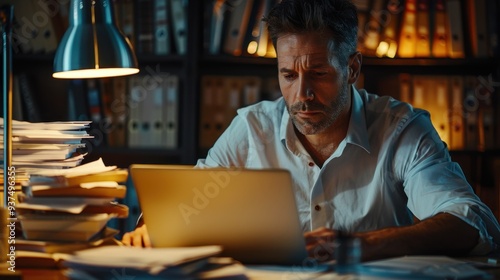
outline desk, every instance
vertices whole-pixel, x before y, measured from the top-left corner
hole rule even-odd
[[[478,267],[482,270],[485,271],[494,277],[494,279],[500,279],[500,258],[491,259],[486,257],[469,257],[465,258],[460,258],[461,260],[468,261],[479,264],[484,264],[484,266]],[[493,260],[496,262],[491,262],[491,260]]]
[[[327,279],[340,279],[344,280],[357,279],[361,280],[366,279],[383,279],[383,278],[353,275],[338,275],[332,272],[320,273],[307,272],[301,271],[299,267],[290,268],[284,269],[271,266],[249,266],[247,267],[243,267],[245,275],[247,276],[249,280],[256,279],[266,280],[267,279],[288,279],[292,280],[297,279],[314,279],[318,280]],[[21,272],[11,273],[4,271],[0,276],[1,279],[10,280],[14,279],[31,280],[69,280],[64,274],[64,270],[38,269],[22,269]],[[480,266],[480,269],[492,275],[493,279],[500,279],[500,265],[488,265],[487,258],[483,257],[476,257],[472,258],[459,259],[461,260],[484,264],[484,266]]]
[[[68,278],[64,276],[64,270],[48,269],[22,269],[15,272],[17,273],[8,272],[4,272],[0,274],[0,278],[3,280],[68,280]]]

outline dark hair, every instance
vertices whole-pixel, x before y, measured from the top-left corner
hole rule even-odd
[[[326,36],[330,35],[332,40],[330,47],[330,57],[336,56],[341,66],[346,66],[349,56],[356,51],[357,43],[357,35],[358,23],[356,6],[348,0],[283,0],[273,8],[272,8],[268,15],[262,19],[268,24],[269,35],[275,47],[278,37],[285,34],[296,33],[301,33],[314,31],[325,32]]]

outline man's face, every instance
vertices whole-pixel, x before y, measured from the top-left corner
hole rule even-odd
[[[328,43],[325,34],[317,33],[309,33],[305,34],[289,34],[279,37],[276,45],[280,87],[292,120],[298,131],[305,135],[318,134],[334,128],[332,126],[341,114],[349,110],[350,100],[350,94],[345,72],[347,67],[340,67],[335,58],[333,65],[329,62]]]

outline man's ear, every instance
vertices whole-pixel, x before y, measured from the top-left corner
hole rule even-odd
[[[362,61],[362,54],[358,51],[357,51],[351,55],[349,59],[348,72],[348,83],[350,84],[354,84],[359,77],[361,69]]]

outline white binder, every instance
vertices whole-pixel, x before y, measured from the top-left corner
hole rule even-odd
[[[148,83],[146,90],[146,94],[141,102],[140,111],[141,118],[140,141],[142,147],[158,147],[162,146],[162,137],[164,120],[163,113],[164,96],[163,81],[167,77],[156,76],[151,78],[151,84]]]
[[[154,0],[154,16],[155,14],[154,23],[154,33],[155,39],[154,43],[155,47],[155,55],[164,55],[170,53],[170,42],[169,15],[168,11],[167,0]]]
[[[460,0],[447,0],[446,5],[446,9],[448,22],[447,23],[448,35],[447,39],[448,51],[448,56],[452,58],[462,58],[465,56],[464,49],[464,38],[462,20],[461,5]]]
[[[128,99],[129,114],[128,118],[127,133],[127,141],[128,147],[140,147],[140,125],[141,127],[140,119],[141,113],[140,115],[141,103],[143,98],[145,94],[145,88],[141,84],[141,76],[132,76],[129,81],[130,85],[129,87],[130,89]]]
[[[178,76],[172,75],[168,75],[164,80],[164,106],[163,117],[164,121],[162,135],[162,142],[164,147],[169,148],[177,148],[178,144],[178,138],[179,126],[178,117],[179,95],[179,80]]]
[[[187,15],[186,13],[187,1],[183,0],[171,0],[171,10],[172,14],[171,14],[173,29],[175,46],[176,46],[178,54],[185,54],[187,50]]]
[[[261,78],[256,76],[250,76],[243,79],[243,101],[241,105],[243,106],[247,106],[256,103],[262,99],[261,96]]]
[[[465,147],[465,134],[464,111],[463,103],[464,97],[464,81],[462,76],[451,76],[450,79],[450,93],[451,113],[449,117],[450,119],[450,139],[451,141],[449,147],[450,150],[463,150]]]
[[[235,1],[233,7],[231,7],[230,20],[229,18],[228,28],[226,32],[224,44],[224,52],[232,55],[237,56],[241,55],[242,51],[243,44],[243,40],[245,36],[251,11],[252,10],[253,0],[244,0],[240,1]]]
[[[489,53],[488,46],[488,29],[487,25],[488,15],[486,5],[486,0],[467,0],[467,8],[468,16],[467,21],[469,25],[469,31],[471,46],[472,55],[475,57],[487,57]]]

